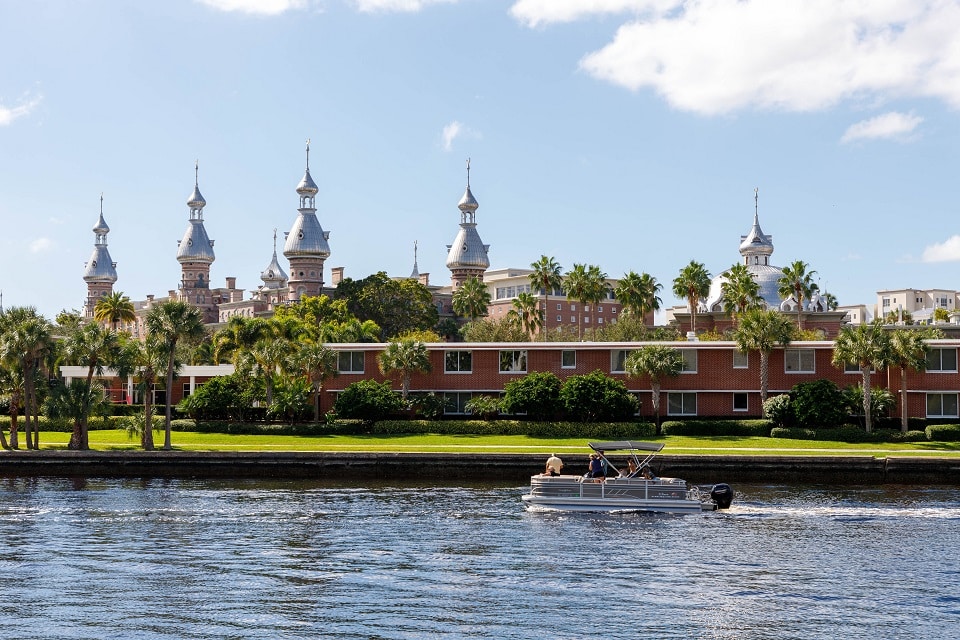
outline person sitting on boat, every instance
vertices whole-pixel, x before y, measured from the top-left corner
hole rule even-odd
[[[597,453],[590,454],[589,470],[587,474],[587,478],[592,478],[597,482],[602,482],[605,478],[605,473],[601,459],[601,458]]]
[[[648,480],[653,480],[657,477],[652,473],[652,471],[648,465],[644,465],[640,471],[640,476]]]
[[[637,464],[633,459],[628,459],[628,469],[620,472],[620,477],[627,478],[632,478],[636,476],[638,471]]]
[[[547,460],[545,470],[543,475],[556,476],[560,475],[563,464],[562,460],[554,454],[552,454]]]

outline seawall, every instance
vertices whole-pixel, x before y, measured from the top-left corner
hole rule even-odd
[[[273,478],[355,480],[491,481],[526,483],[531,475],[541,471],[546,457],[542,454],[472,454],[414,453],[284,452],[85,451],[8,451],[0,453],[0,476],[133,477]],[[654,459],[652,466],[658,475],[684,478],[693,483],[848,484],[925,484],[960,485],[960,458],[841,456],[816,456],[662,455]],[[564,456],[566,472],[579,473],[587,469],[587,456]]]

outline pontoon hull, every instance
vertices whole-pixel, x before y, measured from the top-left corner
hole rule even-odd
[[[526,506],[542,509],[570,511],[640,511],[666,513],[696,513],[717,508],[715,503],[696,489],[689,489],[683,480],[667,478],[648,480],[637,478],[612,478],[602,483],[576,476],[532,476],[530,493],[521,497]]]

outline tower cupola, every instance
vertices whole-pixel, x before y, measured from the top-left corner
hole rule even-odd
[[[457,289],[466,281],[473,278],[482,278],[486,270],[490,265],[488,254],[489,246],[483,243],[476,229],[476,211],[479,205],[472,193],[470,185],[470,160],[467,159],[467,183],[465,191],[458,204],[461,214],[460,229],[453,243],[448,246],[448,254],[446,265],[451,272],[453,289]]]
[[[296,189],[300,199],[298,215],[291,229],[286,235],[283,254],[289,260],[290,272],[288,283],[291,300],[299,300],[303,295],[319,296],[323,285],[323,267],[325,259],[331,255],[328,242],[329,234],[322,229],[316,214],[315,197],[319,190],[310,173],[309,161],[310,141],[307,140],[305,173]]]

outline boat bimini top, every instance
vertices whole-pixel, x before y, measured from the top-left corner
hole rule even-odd
[[[630,456],[636,464],[637,469],[640,470],[649,465],[649,463],[656,454],[663,449],[664,444],[638,441],[611,441],[607,442],[589,442],[587,445],[607,461],[614,470],[619,471],[606,457],[606,452],[623,451],[628,451]],[[648,452],[643,459],[639,457],[638,452]]]

